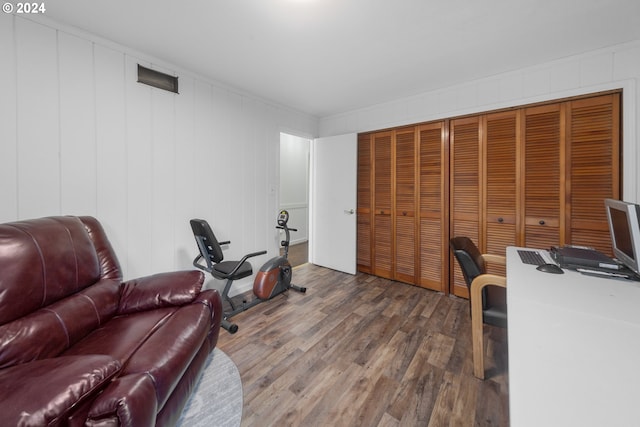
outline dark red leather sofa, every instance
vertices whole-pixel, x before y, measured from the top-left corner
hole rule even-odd
[[[197,271],[168,272],[123,282],[118,261],[100,223],[93,217],[50,217],[0,224],[0,425],[47,425],[132,426],[175,425],[209,354],[217,343],[222,313],[221,300],[217,290],[202,290],[204,275]]]

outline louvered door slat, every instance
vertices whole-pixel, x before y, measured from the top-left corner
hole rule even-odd
[[[375,161],[374,168],[375,172],[374,185],[374,201],[376,214],[390,214],[391,206],[391,196],[392,192],[391,177],[391,148],[392,132],[373,134],[374,156]]]
[[[357,259],[358,271],[366,273],[371,273],[371,215],[361,215],[359,214],[357,218]]]
[[[358,159],[357,182],[357,203],[358,209],[367,210],[371,209],[371,134],[362,134],[358,136]]]
[[[468,236],[476,245],[481,246],[479,240],[480,200],[480,117],[453,120],[450,126],[451,162],[451,222],[450,233],[451,237],[460,236]],[[459,267],[457,263],[453,263],[453,279],[450,285],[450,292],[456,295],[468,297],[468,291]]]
[[[416,237],[415,212],[416,194],[415,190],[416,182],[416,156],[415,127],[395,131],[395,250],[394,279],[409,283],[415,283]]]
[[[360,134],[358,137],[358,160],[357,183],[357,267],[359,272],[372,273],[371,250],[371,228],[372,224],[371,217],[371,200],[372,196],[371,187],[372,178],[371,176],[372,170],[371,165],[372,161],[371,156],[371,138],[370,134]]]
[[[568,113],[570,124],[567,130],[567,139],[570,143],[570,162],[568,167],[570,178],[570,205],[567,210],[568,237],[573,244],[591,246],[611,255],[611,245],[603,199],[619,197],[619,118],[619,93],[599,97],[569,102]]]
[[[393,258],[392,235],[392,223],[391,219],[392,211],[392,132],[373,133],[374,181],[373,195],[374,203],[374,210],[373,214],[374,220],[373,268],[376,275],[387,278],[392,278],[392,262]]]
[[[445,181],[444,177],[448,172],[445,156],[445,122],[439,122],[421,126],[418,130],[419,152],[419,238],[419,263],[420,267],[418,285],[427,288],[439,291],[446,291],[445,284],[447,276],[448,246],[443,225],[446,229],[445,215],[447,210],[445,206]]]
[[[485,223],[486,227],[485,248],[486,253],[502,255],[506,255],[506,247],[517,244],[516,224],[517,220],[517,172],[516,168],[518,136],[518,111],[486,115],[484,136],[485,140]],[[497,270],[492,272],[504,274],[504,271]]]
[[[561,243],[560,234],[560,195],[561,189],[560,166],[561,142],[561,107],[558,103],[548,106],[529,108],[525,110],[524,137],[524,192],[525,238],[524,245],[530,247],[547,248]]]

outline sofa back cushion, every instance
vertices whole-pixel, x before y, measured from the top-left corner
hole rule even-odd
[[[98,283],[70,296],[25,316],[0,326],[0,369],[18,364],[57,356],[62,353],[112,318],[116,313],[119,301],[120,281],[104,279]]]
[[[55,356],[111,318],[117,310],[119,299],[120,270],[114,254],[101,226],[95,219],[72,217],[50,217],[38,219],[0,224],[0,366],[8,366],[21,362]]]

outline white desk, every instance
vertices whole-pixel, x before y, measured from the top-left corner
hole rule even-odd
[[[512,427],[566,426],[640,426],[640,282],[592,277],[568,270],[563,274],[551,274],[537,271],[535,266],[522,263],[515,247],[508,247],[507,252],[507,286],[510,423]],[[548,257],[547,251],[539,251]]]

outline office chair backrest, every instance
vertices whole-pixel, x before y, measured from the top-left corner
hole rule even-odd
[[[478,248],[468,237],[455,237],[450,240],[450,246],[461,268],[467,286],[470,287],[471,283],[478,275],[486,273],[486,265]]]
[[[198,219],[192,219],[190,222],[193,233],[201,253],[207,263],[208,267],[211,268],[211,263],[220,263],[224,258],[222,249],[212,230],[206,220]]]

